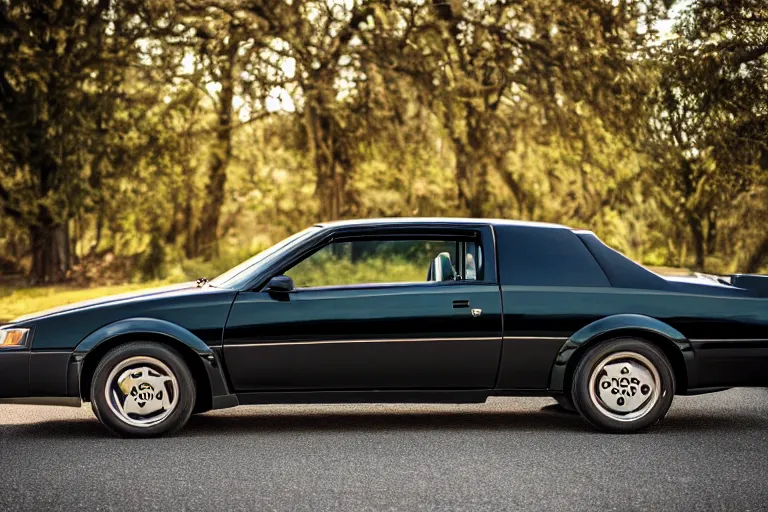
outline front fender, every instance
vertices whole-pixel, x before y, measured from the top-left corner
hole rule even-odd
[[[171,340],[178,350],[197,355],[201,366],[208,381],[213,408],[219,408],[237,405],[237,400],[230,392],[220,363],[215,351],[193,333],[186,329],[169,321],[152,318],[131,318],[118,321],[103,327],[90,334],[77,345],[72,355],[72,361],[69,376],[69,383],[70,389],[75,386],[79,387],[82,378],[83,364],[87,356],[95,350],[112,340],[129,335],[133,337],[144,335],[148,335],[154,338],[160,337]],[[191,364],[198,364],[194,360]],[[88,363],[86,367],[92,364]]]
[[[207,358],[214,355],[212,349],[199,338],[185,328],[168,321],[152,318],[131,318],[118,321],[100,328],[87,336],[75,348],[73,355],[76,360],[82,359],[86,354],[96,347],[109,340],[127,334],[150,334],[167,336],[174,339],[195,351],[200,357]]]
[[[674,354],[678,354],[685,368],[687,379],[686,386],[688,390],[697,386],[697,368],[692,346],[688,339],[680,332],[662,321],[647,316],[635,314],[620,314],[603,318],[587,325],[572,335],[561,347],[554,362],[550,378],[550,390],[563,392],[570,362],[577,360],[590,344],[604,339],[622,336],[646,334],[651,341],[657,341]]]

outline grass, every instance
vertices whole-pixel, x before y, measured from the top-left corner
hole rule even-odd
[[[425,280],[427,266],[400,260],[387,261],[379,258],[368,258],[363,261],[354,262],[344,259],[318,258],[312,256],[292,269],[285,273],[293,278],[296,287],[332,286],[368,283],[397,282],[416,282]]]
[[[19,316],[76,302],[112,295],[170,284],[166,281],[149,281],[151,282],[82,288],[63,286],[33,287],[21,288],[0,287],[0,323],[7,322]]]

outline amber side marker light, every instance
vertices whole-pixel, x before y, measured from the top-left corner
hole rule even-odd
[[[24,346],[29,329],[0,329],[0,349],[5,348],[19,347]]]

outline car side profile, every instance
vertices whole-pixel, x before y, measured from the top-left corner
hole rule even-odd
[[[90,404],[103,425],[123,436],[157,436],[180,429],[194,413],[246,404],[381,402],[471,403],[484,401],[490,396],[552,396],[601,431],[633,432],[655,425],[665,416],[675,395],[706,393],[736,386],[768,386],[768,275],[661,277],[606,246],[593,233],[550,224],[483,219],[411,219],[347,221],[319,224],[294,235],[214,279],[75,304],[16,319],[0,329],[0,401],[7,403]]]

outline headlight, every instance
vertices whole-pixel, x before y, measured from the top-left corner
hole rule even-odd
[[[14,347],[23,347],[26,343],[29,329],[13,328],[8,329],[0,329],[0,349]]]

